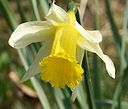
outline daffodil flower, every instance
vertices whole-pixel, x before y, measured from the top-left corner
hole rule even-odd
[[[26,81],[27,80],[36,74],[40,72],[41,78],[41,79],[46,81],[50,83],[53,87],[57,87],[62,88],[66,86],[67,86],[72,89],[76,87],[82,79],[83,72],[84,72],[81,66],[81,63],[83,58],[84,50],[88,50],[89,51],[95,53],[104,61],[108,74],[113,78],[115,78],[115,69],[113,63],[110,58],[106,55],[104,55],[99,45],[99,44],[102,40],[102,36],[100,32],[98,31],[90,31],[86,30],[76,21],[75,14],[73,11],[68,11],[67,13],[61,8],[53,3],[51,7],[47,16],[46,17],[47,21],[33,21],[21,24],[20,24],[12,34],[9,40],[9,43],[12,47],[17,48],[22,48],[32,43],[41,42],[43,42],[43,46],[40,49],[32,64],[30,66],[23,78],[22,81]]]

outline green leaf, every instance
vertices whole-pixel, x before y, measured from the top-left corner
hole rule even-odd
[[[15,19],[14,14],[11,9],[8,2],[6,1],[8,0],[0,0],[0,10],[5,17],[6,21],[7,21],[8,25],[13,32],[16,27],[17,27],[18,23],[16,21],[16,17]]]
[[[21,5],[21,0],[16,0],[17,7],[20,15],[21,21],[22,22],[28,21],[25,19],[27,19],[24,14],[24,11]]]
[[[58,105],[59,109],[66,109],[65,105],[63,101],[64,101],[65,97],[61,90],[59,89],[54,89],[54,95]]]
[[[51,109],[49,102],[45,93],[42,86],[41,85],[38,80],[38,78],[37,80],[34,76],[32,79],[31,77],[31,80],[33,84],[39,98],[41,103],[44,108],[45,109]]]
[[[126,78],[127,71],[128,69],[128,64],[127,66],[128,63],[126,63],[127,61],[126,62],[125,52],[128,52],[124,49],[126,49],[126,35],[127,31],[128,19],[128,13],[127,15],[128,9],[128,2],[127,0],[126,7],[126,8],[124,12],[124,18],[125,18],[123,26],[123,34],[122,41],[121,45],[122,43],[121,50],[121,56],[120,57],[121,61],[120,76],[117,86],[115,92],[113,99],[113,101],[114,101],[112,106],[111,109],[116,109],[118,106],[118,109],[122,108],[121,107],[121,105],[120,101],[123,88],[125,78]]]
[[[40,21],[41,20],[40,17],[37,5],[37,0],[32,0],[32,3],[34,12],[36,19],[36,20]]]
[[[105,5],[106,11],[108,18],[108,19],[110,23],[113,34],[113,36],[117,49],[119,54],[120,54],[121,44],[121,37],[118,31],[118,29],[114,19],[113,16],[110,5],[109,0],[105,0]]]
[[[90,109],[96,109],[95,99],[94,95],[94,91],[92,85],[92,81],[90,71],[88,61],[87,52],[86,50],[86,54],[84,56],[83,63],[82,61],[82,66],[84,70],[84,71],[85,85],[87,93],[88,102],[89,106]],[[86,66],[86,67],[85,68],[85,66]]]
[[[41,7],[44,13],[44,15],[47,15],[49,8],[47,0],[39,0]]]

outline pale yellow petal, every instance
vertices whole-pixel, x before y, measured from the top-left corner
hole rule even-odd
[[[77,45],[76,58],[80,65],[81,65],[83,60],[84,54],[84,49],[82,48],[78,45]]]
[[[81,36],[79,39],[78,44],[78,45],[84,49],[88,50],[89,51],[97,54],[104,62],[105,63],[108,74],[113,78],[115,78],[115,68],[113,63],[110,58],[106,55],[104,55],[98,43],[94,43],[85,39],[85,38]]]
[[[92,42],[97,43],[101,42],[102,40],[102,36],[100,32],[98,31],[88,31],[83,28],[78,22],[75,22],[76,27],[80,34],[86,39]]]
[[[33,62],[30,66],[25,74],[21,80],[23,82],[29,79],[33,76],[39,73],[40,73],[41,69],[39,65],[40,60],[50,54],[52,45],[53,39],[50,39],[48,40],[44,42],[43,41],[43,45],[40,49],[35,58]]]
[[[15,48],[21,48],[26,46],[32,43],[38,42],[42,42],[43,41],[48,39],[46,38],[53,36],[53,35],[55,32],[55,28],[50,22],[46,21],[31,21],[33,22],[29,22],[21,24],[20,24],[12,34],[9,40],[9,45],[10,45]]]
[[[46,17],[46,19],[51,21],[52,23],[56,25],[56,24],[61,23],[69,23],[70,19],[68,15],[65,10],[64,10],[60,7],[56,5],[53,3]]]

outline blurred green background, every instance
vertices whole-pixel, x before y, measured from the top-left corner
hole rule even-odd
[[[113,61],[115,65],[116,69],[116,79],[110,78],[106,72],[103,62],[97,57],[91,53],[88,53],[88,57],[90,69],[91,79],[94,95],[94,101],[89,99],[89,94],[88,89],[85,82],[86,78],[82,82],[81,87],[78,92],[78,96],[74,103],[70,100],[71,91],[67,88],[61,89],[53,89],[49,84],[42,81],[38,80],[41,85],[50,105],[51,109],[128,109],[128,84],[127,86],[128,80],[128,65],[127,67],[128,59],[128,45],[127,47],[128,41],[128,5],[127,0],[83,0],[79,1],[79,0],[74,1],[80,9],[81,17],[83,26],[88,30],[92,30],[96,29],[100,30],[103,36],[103,40],[100,45],[104,53],[108,55]],[[16,50],[12,48],[8,45],[8,40],[14,28],[18,24],[26,21],[39,20],[45,20],[45,16],[47,12],[47,10],[50,5],[51,1],[49,0],[0,0],[0,109],[50,109],[44,106],[45,102],[41,103],[37,95],[33,85],[30,80],[22,84],[20,83],[20,79],[25,72],[23,65]],[[66,7],[70,0],[56,0],[56,4],[60,6],[66,10]],[[10,12],[12,17],[12,21],[8,20],[6,10],[5,8],[9,8]],[[13,23],[13,26],[11,26],[10,22],[13,22],[13,20],[17,23]],[[28,54],[31,52],[26,52],[24,53]]]

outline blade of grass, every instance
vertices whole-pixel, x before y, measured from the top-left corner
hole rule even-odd
[[[44,108],[45,109],[52,109],[50,105],[47,97],[42,87],[37,78],[33,77],[32,76],[31,80],[36,91],[41,103]]]
[[[125,75],[127,74],[124,74],[128,72],[125,70],[127,65],[126,66],[127,63],[125,61],[125,55],[126,41],[127,26],[128,24],[128,13],[127,15],[128,9],[128,2],[127,0],[126,7],[126,8],[124,12],[124,19],[125,17],[123,27],[123,34],[122,41],[121,45],[122,43],[121,50],[121,64],[120,73],[120,77],[116,88],[113,100],[114,100],[113,104],[111,109],[116,109],[118,106],[118,109],[120,109],[121,108],[120,101],[121,94],[123,87],[124,82],[123,84],[124,81],[126,76]],[[119,103],[116,103],[117,102]]]
[[[107,99],[99,99],[101,100],[97,100],[97,103],[107,107],[110,108],[113,103],[113,100]],[[128,109],[128,105],[127,101],[122,101],[121,105],[122,109]],[[117,105],[117,102],[116,103]]]
[[[32,0],[32,4],[34,12],[36,19],[36,20],[40,21],[41,20],[40,17],[37,5],[37,0]]]
[[[47,15],[49,9],[48,2],[45,0],[39,0],[41,7],[44,13],[44,15]]]
[[[99,11],[99,0],[94,0],[95,2],[95,11],[94,22],[95,26],[94,24],[94,29],[100,29],[100,24]]]
[[[44,108],[45,109],[51,109],[48,99],[40,83],[36,77],[32,77],[31,80],[32,83],[36,91],[41,103]],[[21,52],[21,50],[18,50],[19,55],[22,62],[23,63],[26,70],[28,69],[30,63],[32,63],[32,60],[28,59],[30,60],[27,62],[24,56],[24,54],[25,53]],[[34,48],[33,51],[35,51]]]
[[[96,107],[94,93],[92,85],[91,74],[90,73],[88,61],[87,51],[86,50],[86,54],[85,54],[83,59],[82,66],[84,70],[84,74],[85,84],[86,85],[85,88],[86,86],[87,96],[89,107],[89,109],[98,109]]]
[[[101,95],[100,84],[100,77],[99,73],[100,71],[98,67],[100,66],[98,66],[99,62],[98,58],[96,54],[93,54],[93,63],[92,61],[93,65],[93,71],[91,72],[95,72],[93,74],[93,83],[95,98],[96,100],[101,99]],[[94,24],[94,29],[97,29],[95,30],[100,29],[100,25],[99,12],[99,0],[95,0],[95,9]],[[100,105],[96,103],[96,107],[99,109],[101,109],[101,106]]]
[[[66,106],[63,101],[64,101],[65,97],[61,90],[59,89],[54,89],[54,95],[58,105],[59,109],[66,109]]]
[[[12,11],[7,1],[8,0],[0,0],[0,9],[3,15],[4,15],[8,25],[12,31],[16,28],[14,27],[17,27],[18,24],[16,22],[16,18],[14,18],[14,13],[10,13],[10,11]]]
[[[88,106],[86,98],[87,96],[85,93],[85,91],[82,83],[81,83],[78,88],[77,93],[77,98],[80,105],[82,109],[88,109]]]
[[[80,5],[80,11],[82,22],[84,17],[84,16],[87,4],[88,0],[81,0]]]
[[[124,69],[126,68],[127,64],[125,57],[126,45],[126,39],[127,33],[128,27],[127,29],[128,21],[128,12],[127,14],[128,10],[128,2],[127,0],[126,7],[126,8],[124,12],[124,20],[123,29],[123,33],[122,37],[123,35],[122,40],[121,53],[121,71],[122,73],[119,75],[123,75],[122,74]]]
[[[22,7],[21,6],[21,1],[20,0],[16,0],[17,7],[20,15],[21,21],[22,22],[23,22],[27,21],[25,15],[24,16],[24,11]]]
[[[63,92],[63,93],[65,97],[64,102],[66,109],[71,109],[72,107],[72,103],[70,98],[71,96],[71,90],[67,87],[63,89],[60,90]]]
[[[99,61],[96,54],[93,54],[93,72],[92,70],[93,74],[93,82],[94,92],[95,98],[96,100],[101,99],[101,94],[100,83],[100,79],[99,72],[100,72],[98,64],[99,62],[97,61]],[[96,103],[98,109],[101,109],[101,106],[100,105]]]
[[[108,19],[110,23],[113,34],[113,36],[115,43],[117,49],[120,56],[121,42],[121,37],[118,31],[118,29],[114,19],[113,16],[110,5],[109,0],[105,0],[105,3],[106,13],[108,17]]]

